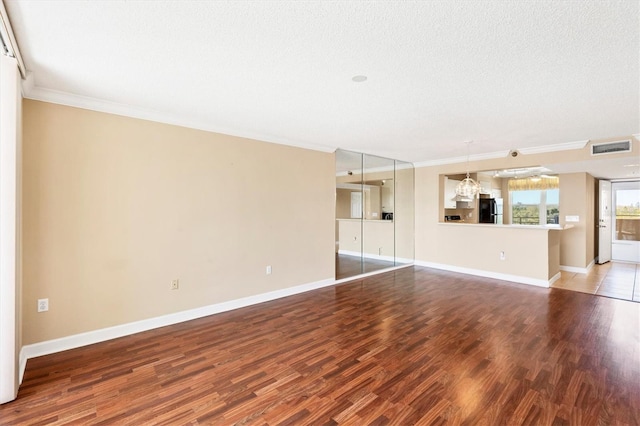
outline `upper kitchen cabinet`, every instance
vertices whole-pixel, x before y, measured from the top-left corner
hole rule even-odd
[[[460,181],[461,180],[452,179],[446,176],[444,178],[443,203],[444,209],[454,209],[457,207],[456,202],[456,188]]]

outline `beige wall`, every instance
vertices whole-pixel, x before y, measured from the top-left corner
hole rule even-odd
[[[595,179],[586,173],[560,174],[560,225],[570,224],[574,227],[562,232],[561,241],[560,264],[584,268],[595,258],[594,238],[595,220],[594,214],[595,192]],[[566,222],[566,215],[578,216],[580,221],[570,223]]]
[[[357,191],[343,188],[336,188],[336,218],[350,218],[351,214],[351,193]]]
[[[345,219],[337,221],[339,228],[339,247],[341,251],[345,251],[361,253],[361,252],[367,255],[395,257],[394,236],[394,223],[390,221],[376,220],[369,220],[361,221],[357,219]]]
[[[468,166],[471,171],[504,169],[593,160],[588,146],[583,149],[539,154],[524,155],[469,162],[426,167],[417,167],[415,171],[416,177],[415,204],[416,222],[416,261],[436,263],[472,268],[477,262],[478,253],[467,245],[449,236],[449,231],[437,223],[442,220],[443,211],[442,198],[440,191],[442,184],[441,174],[451,175],[464,172]],[[561,265],[585,269],[594,257],[595,247],[594,235],[595,219],[593,214],[595,199],[595,179],[586,173],[560,175],[560,214],[564,225],[564,217],[569,214],[576,214],[580,216],[580,223],[573,229],[561,232],[560,244]],[[630,157],[635,158],[640,149],[640,143],[632,137],[633,144],[632,153],[612,154],[607,158]],[[488,270],[506,269],[504,263],[499,262]],[[521,250],[515,252],[515,256],[523,256],[522,262],[526,261],[527,253]],[[527,245],[522,241],[505,242],[515,247]],[[507,201],[505,203],[505,224],[509,221]],[[503,187],[503,199],[508,200],[505,183]],[[498,258],[497,253],[491,253],[491,262]],[[615,140],[631,137],[624,136],[610,139]],[[516,262],[513,256],[509,258]]]
[[[323,153],[40,102],[24,100],[24,247],[23,345],[163,315],[335,277],[333,249],[335,187],[333,154]],[[37,298],[50,298],[50,312],[36,314]],[[169,290],[171,279],[180,279],[180,290]],[[272,275],[265,275],[266,264],[273,267]]]
[[[416,220],[415,215],[415,172],[413,167],[404,168],[400,167],[396,170],[395,179],[395,195],[394,216],[395,238],[395,252],[398,262],[402,263],[407,262],[413,262],[415,253],[415,224]]]

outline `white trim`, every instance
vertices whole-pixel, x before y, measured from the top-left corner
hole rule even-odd
[[[202,307],[139,321],[73,335],[29,345],[23,346],[20,353],[19,372],[20,384],[22,382],[28,359],[68,350],[121,337],[195,319],[294,295],[321,288],[335,285],[374,275],[412,266],[414,263],[410,263],[339,280],[327,279],[297,286]]]
[[[377,167],[373,168],[367,168],[365,165],[364,172],[366,174],[382,172],[394,172],[400,170],[404,170],[414,168],[413,163],[407,161],[399,160],[392,160],[396,163],[394,165]],[[337,172],[336,177],[342,176],[348,176],[350,171],[352,175],[359,175],[363,174],[362,168],[355,170]],[[365,154],[363,155],[376,157],[383,158],[379,156],[374,154]],[[352,152],[354,151],[343,150],[343,151]]]
[[[29,71],[27,71],[26,77],[22,80],[21,89],[22,96],[25,98],[27,97],[27,93],[29,93],[33,90],[35,83],[35,78],[33,73]]]
[[[559,272],[553,276],[549,281],[549,287],[551,287],[555,282],[561,278],[561,273]]]
[[[504,150],[502,151],[493,152],[482,154],[478,154],[470,155],[467,159],[467,156],[455,157],[440,159],[431,160],[413,163],[415,168],[426,167],[449,164],[466,163],[467,160],[472,161],[476,161],[492,159],[505,157],[509,154],[510,150]]]
[[[414,266],[413,262],[412,263],[405,264],[387,268],[382,269],[366,273],[337,280],[335,282],[336,285],[351,281],[358,280],[371,276],[380,274],[390,272],[408,267]]]
[[[24,98],[79,108],[167,124],[250,139],[277,144],[291,146],[323,152],[333,153],[337,147],[331,147],[282,139],[274,140],[272,136],[257,133],[241,131],[213,126],[209,121],[198,121],[186,116],[162,112],[146,108],[138,107],[69,93],[35,86],[33,82],[33,77],[29,76],[22,88]]]
[[[537,154],[551,152],[571,150],[579,149],[583,149],[587,144],[590,140],[583,140],[579,141],[561,143],[557,144],[540,146],[536,147],[520,148],[517,150],[522,154]]]
[[[594,265],[596,260],[597,259],[593,259],[585,268],[570,266],[560,265],[560,267],[559,267],[561,271],[572,272],[576,273],[587,274]]]
[[[24,373],[25,372],[28,359],[26,353],[24,345],[21,349],[19,356],[19,373],[18,371],[19,377],[19,384],[22,384]]]
[[[23,61],[8,15],[3,2],[0,0],[0,36],[8,52],[8,56],[16,59],[18,69],[22,78],[26,77],[26,68]]]
[[[337,284],[333,278],[323,280],[229,301],[143,320],[92,331],[24,346],[20,354],[20,378],[22,379],[27,360],[36,357],[76,348],[117,338],[195,319],[286,297]]]
[[[19,176],[21,167],[19,145],[20,132],[19,121],[19,72],[16,59],[0,54],[0,127],[0,403],[6,403],[16,398],[18,391],[18,352],[20,337],[16,334],[19,312],[19,286],[20,272],[19,268],[20,254],[19,250],[20,200]]]
[[[404,263],[413,264],[413,259],[400,258],[392,256],[380,255],[371,254],[352,251],[344,250],[338,250],[338,255],[346,255],[358,257],[363,257],[369,259],[379,260],[393,262],[397,262]]]
[[[513,282],[530,285],[546,288],[550,287],[551,283],[557,280],[556,276],[549,280],[537,279],[529,277],[507,274],[488,271],[445,264],[421,261],[415,260],[415,265],[444,270],[454,272],[489,278]]]
[[[570,150],[581,149],[585,147],[589,140],[581,140],[583,141],[578,141],[533,147],[519,148],[515,150],[522,154],[537,154],[551,152]],[[459,157],[455,157],[440,159],[418,162],[414,163],[414,168],[437,166],[439,165],[465,163],[467,162],[467,156],[461,156]],[[505,157],[509,155],[512,150],[506,150],[488,153],[471,155],[468,158],[469,161],[479,161]]]

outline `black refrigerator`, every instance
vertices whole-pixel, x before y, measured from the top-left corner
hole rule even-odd
[[[479,223],[497,223],[497,204],[495,199],[491,198],[479,198]]]

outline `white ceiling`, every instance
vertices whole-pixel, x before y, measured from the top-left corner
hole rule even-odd
[[[640,19],[639,1],[458,1],[23,1],[4,0],[26,67],[32,73],[26,91],[28,97],[118,113],[273,142],[333,151],[336,147],[414,162],[425,162],[465,155],[464,141],[473,140],[472,155],[636,134],[640,133]],[[367,81],[358,84],[351,79],[357,75],[367,75]]]

